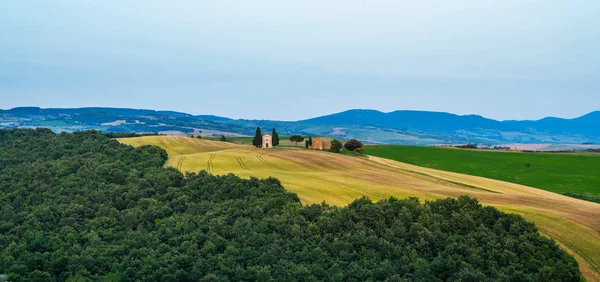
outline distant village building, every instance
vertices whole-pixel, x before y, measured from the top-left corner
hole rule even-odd
[[[272,136],[270,134],[266,133],[265,133],[262,138],[262,148],[272,148]]]
[[[323,138],[312,138],[312,145],[308,148],[312,149],[321,150],[329,150],[331,147],[331,140],[330,140]]]

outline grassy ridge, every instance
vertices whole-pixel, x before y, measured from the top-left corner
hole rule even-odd
[[[366,150],[367,154],[425,167],[485,177],[530,186],[561,194],[570,193],[595,197],[600,197],[600,154],[573,154],[502,152],[431,147],[399,146],[369,146]]]
[[[218,151],[236,148],[239,146],[230,143],[207,140],[198,141],[197,139],[186,137],[153,136],[142,136],[144,137],[119,138],[119,142],[136,147],[144,145],[151,145],[160,147],[166,150],[169,156],[190,154],[194,153]]]

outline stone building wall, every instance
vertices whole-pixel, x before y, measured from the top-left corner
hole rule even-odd
[[[325,140],[322,138],[312,138],[312,146],[310,146],[311,149],[322,150],[329,150],[331,147],[331,141]]]

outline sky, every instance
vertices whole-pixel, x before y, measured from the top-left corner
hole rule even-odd
[[[573,118],[600,108],[600,1],[514,0],[489,1],[475,0],[405,1],[401,0],[255,1],[152,1],[105,0],[101,1],[0,1],[0,109],[22,106],[61,107],[105,106],[173,110],[197,114],[211,114],[235,118],[293,120],[308,118],[356,108],[388,111],[401,110],[425,110],[480,115],[496,119],[537,119],[547,116]]]

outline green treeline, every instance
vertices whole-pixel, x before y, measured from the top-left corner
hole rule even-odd
[[[374,203],[364,197],[343,208],[321,205],[303,206],[296,195],[286,192],[277,179],[241,179],[233,175],[215,176],[203,172],[184,175],[172,168],[162,168],[167,156],[164,150],[148,146],[135,148],[123,145],[97,132],[55,134],[47,130],[0,130],[0,275],[7,274],[12,281],[324,281],[581,281],[577,263],[552,241],[539,235],[534,225],[525,221],[519,216],[502,213],[492,207],[484,207],[470,197],[451,198],[422,203],[413,198],[402,200],[392,198]]]

